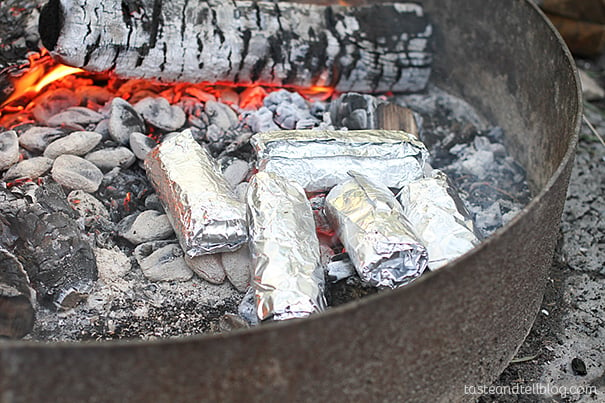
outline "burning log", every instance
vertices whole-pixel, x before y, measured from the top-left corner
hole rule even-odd
[[[21,264],[14,255],[0,247],[0,337],[16,338],[20,338],[24,336],[32,330],[34,322],[34,310],[32,302],[34,292],[31,288],[28,277]]]
[[[97,267],[91,246],[85,239],[81,230],[75,220],[76,214],[67,201],[64,192],[58,184],[50,183],[39,187],[20,198],[5,190],[0,195],[0,212],[10,224],[10,228],[20,239],[16,249],[23,263],[41,303],[59,308],[66,309],[73,307],[86,298],[97,278]],[[33,203],[25,200],[33,197]]]
[[[40,32],[43,43],[55,58],[66,64],[94,71],[113,71],[121,77],[149,78],[169,81],[258,83],[296,87],[329,86],[341,91],[378,92],[384,91],[407,92],[423,90],[429,77],[432,57],[428,47],[432,29],[420,5],[403,3],[353,7],[345,6],[332,6],[279,2],[177,0],[173,1],[149,0],[50,0],[40,14]]]

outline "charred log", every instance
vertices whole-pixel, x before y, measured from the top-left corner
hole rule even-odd
[[[32,300],[34,292],[30,286],[28,277],[21,264],[16,257],[4,249],[0,248],[0,337],[16,338],[20,338],[24,336],[32,330],[34,322],[34,311]]]
[[[63,63],[93,71],[112,71],[123,77],[159,79],[163,81],[260,83],[283,86],[330,86],[339,91],[380,92],[384,91],[407,92],[423,90],[427,82],[432,58],[428,44],[432,29],[420,5],[402,3],[352,7],[346,6],[325,6],[300,3],[204,0],[51,0],[42,10],[39,24],[42,41],[54,57]]]
[[[27,194],[16,195],[4,189],[0,196],[0,212],[10,224],[10,228],[19,238],[15,250],[22,261],[40,301],[44,305],[65,309],[71,308],[86,298],[97,278],[97,268],[91,245],[87,242],[75,220],[76,214],[71,208],[61,187],[55,183],[48,183]]]

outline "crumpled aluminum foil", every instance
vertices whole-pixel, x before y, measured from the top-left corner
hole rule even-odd
[[[257,315],[260,320],[282,320],[307,316],[324,309],[326,305],[324,294],[324,276],[320,261],[319,242],[317,238],[312,210],[303,190],[299,185],[272,173],[260,172],[251,179],[247,194],[248,211],[250,224],[250,247],[254,262],[254,274],[252,284],[256,292]]]
[[[400,192],[399,199],[404,209],[404,214],[412,225],[414,230],[427,248],[429,256],[428,266],[430,270],[436,270],[473,248],[480,242],[480,237],[471,217],[453,186],[449,183],[447,175],[441,171],[435,170],[430,176],[408,183]]]
[[[257,167],[259,171],[272,172],[297,182],[308,192],[325,191],[349,178],[347,174],[351,170],[365,173],[371,180],[383,183],[389,187],[400,188],[408,182],[422,177],[423,166],[428,157],[426,147],[412,135],[402,131],[376,130],[343,131],[293,130],[260,133],[253,136],[251,142],[257,154]]]
[[[418,239],[404,215],[403,210],[390,190],[384,185],[375,183],[358,173],[350,172],[351,179],[333,188],[326,197],[325,210],[328,218],[346,249],[361,279],[374,286],[394,288],[407,284],[422,274],[428,264],[427,250]]]
[[[145,161],[146,172],[162,203],[183,249],[189,256],[194,257],[199,255],[238,250],[247,240],[247,221],[245,204],[237,200],[209,153],[195,141],[189,129],[184,131],[166,140],[151,151]]]

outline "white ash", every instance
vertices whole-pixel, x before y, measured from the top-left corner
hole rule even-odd
[[[197,88],[189,88],[176,104],[171,106],[156,96],[161,90],[154,84],[125,82],[119,90],[133,95],[129,102],[103,87],[83,86],[73,90],[59,88],[38,96],[33,113],[38,122],[17,127],[19,154],[26,158],[4,174],[4,181],[22,176],[51,180],[41,156],[53,142],[62,141],[83,128],[103,139],[81,158],[73,155],[58,156],[50,176],[72,191],[66,199],[80,215],[79,222],[93,245],[100,278],[86,302],[67,312],[57,313],[40,306],[34,332],[28,338],[40,340],[71,340],[133,338],[149,339],[222,331],[243,326],[233,315],[241,314],[251,323],[256,319],[250,300],[242,299],[250,281],[251,262],[247,249],[187,262],[164,218],[163,208],[136,159],[142,160],[158,141],[165,140],[176,126],[190,127],[197,141],[204,143],[218,159],[238,198],[245,196],[254,156],[247,140],[256,132],[283,128],[338,129],[374,128],[377,123],[374,107],[386,99],[352,93],[332,102],[309,102],[297,93],[284,90],[275,91],[265,97],[260,107],[228,105],[222,101],[237,102],[245,96],[226,90],[218,97]],[[527,202],[529,195],[522,170],[506,153],[501,129],[492,127],[467,104],[432,86],[427,94],[399,97],[390,100],[414,109],[422,123],[422,138],[430,146],[433,166],[445,170],[461,189],[461,193],[484,232],[489,233],[505,223]],[[334,306],[375,292],[350,273],[345,256],[334,255],[326,273],[334,282],[328,286],[328,297]],[[162,125],[163,114],[180,115],[181,110],[187,118],[181,125],[180,117],[169,125]],[[82,105],[99,105],[87,121]],[[8,243],[12,236],[0,227],[0,242]],[[26,161],[35,161],[40,168],[23,168]],[[61,129],[46,126],[48,122],[56,124],[65,119]],[[123,152],[124,158],[112,157],[116,150]],[[19,169],[27,173],[14,176]],[[493,164],[482,164],[486,160],[493,160]]]

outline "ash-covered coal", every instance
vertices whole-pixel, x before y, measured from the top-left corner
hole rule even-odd
[[[346,93],[328,102],[283,89],[170,86],[145,82],[73,76],[63,79],[32,101],[38,107],[26,107],[17,114],[7,113],[0,117],[1,138],[12,145],[17,140],[17,161],[11,148],[1,175],[0,192],[6,212],[0,220],[0,246],[16,254],[35,275],[35,267],[45,267],[47,257],[55,259],[54,270],[65,270],[66,281],[73,281],[73,264],[59,261],[60,256],[74,256],[61,246],[67,236],[86,259],[83,267],[87,298],[71,309],[60,311],[39,305],[33,331],[25,338],[37,340],[73,340],[172,337],[227,330],[246,325],[238,316],[238,307],[249,285],[252,263],[247,249],[190,259],[184,254],[168,224],[164,209],[141,164],[153,147],[185,129],[215,157],[231,190],[243,202],[256,157],[249,138],[260,131],[300,129],[340,130],[377,129],[381,122],[376,109],[390,101],[407,106],[417,113],[421,139],[429,146],[432,167],[444,170],[454,181],[479,227],[487,234],[501,226],[530,199],[522,169],[510,158],[503,144],[502,130],[491,126],[466,103],[433,86],[424,94],[388,98]],[[316,213],[317,234],[321,245],[321,261],[327,269],[326,296],[329,305],[337,305],[377,292],[359,279],[327,223]],[[44,232],[60,245],[56,252],[43,253],[49,246],[42,235],[20,233],[16,224],[31,230],[33,221],[43,226]],[[38,283],[38,301],[52,301],[53,287],[40,287],[41,281],[29,274],[35,289]],[[322,194],[310,200],[316,212],[322,208]],[[34,198],[39,189],[57,189]],[[12,217],[32,217],[30,224]],[[61,222],[40,219],[61,216]]]

